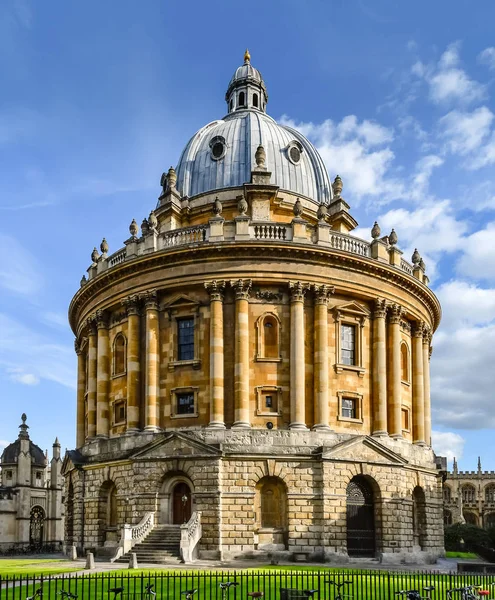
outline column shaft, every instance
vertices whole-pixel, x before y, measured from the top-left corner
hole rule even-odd
[[[138,432],[141,424],[140,405],[141,375],[140,352],[140,323],[139,302],[137,296],[130,296],[123,301],[123,304],[126,308],[128,316],[127,357],[127,432]]]
[[[146,355],[145,410],[145,430],[154,431],[159,431],[159,426],[158,388],[159,386],[158,371],[159,349],[159,316],[156,290],[152,290],[144,294],[146,311]]]
[[[423,339],[423,348],[424,392],[424,429],[425,441],[428,446],[431,446],[431,408],[430,385],[430,349],[431,333],[429,330]]]
[[[93,439],[96,435],[96,408],[97,386],[97,338],[96,329],[94,321],[88,322],[88,399],[88,407],[87,411],[88,415],[87,434],[87,439]]]
[[[304,296],[308,286],[299,282],[292,282],[288,285],[291,291],[291,333],[290,356],[290,429],[306,429],[305,418],[305,367]]]
[[[328,300],[330,295],[335,290],[328,286],[322,285],[320,286],[315,286],[315,298],[314,333],[315,337],[314,354],[314,380],[315,384],[314,395],[314,416],[315,422],[314,429],[323,430],[330,430],[329,397],[329,367],[328,344]]]
[[[84,353],[81,349],[79,344],[76,340],[75,347],[78,359],[77,361],[78,365],[77,394],[77,416],[76,439],[76,447],[79,448],[83,446],[85,441],[85,437],[86,425],[85,421],[86,417],[85,413],[86,409],[85,405],[86,383],[86,358]]]
[[[250,428],[249,385],[249,304],[248,299],[252,283],[251,280],[239,280],[232,283],[236,293],[235,354],[234,386],[235,396],[235,420],[233,426],[235,428]]]
[[[373,329],[372,356],[373,360],[372,375],[373,397],[373,435],[378,436],[387,435],[387,385],[386,352],[386,307],[385,300],[379,298],[375,302],[375,309],[373,317]]]
[[[109,338],[107,318],[103,311],[97,311],[97,325],[98,329],[97,342],[97,403],[96,426],[96,433],[97,437],[108,437],[109,431],[109,395],[110,373],[110,359]]]
[[[402,309],[399,305],[394,304],[390,307],[391,311],[390,321],[389,325],[390,329],[390,339],[391,343],[390,380],[388,406],[389,434],[393,437],[402,437],[401,392],[401,362],[400,345],[401,341],[400,324]]]
[[[423,358],[423,323],[418,323],[413,331],[412,344],[412,388],[413,410],[413,442],[422,446],[425,442],[425,432],[424,428],[425,424],[424,403],[424,381]]]
[[[214,281],[205,284],[206,289],[210,292],[210,420],[209,427],[216,428],[225,428],[224,417],[224,345],[223,322],[223,293],[225,285],[225,281]]]

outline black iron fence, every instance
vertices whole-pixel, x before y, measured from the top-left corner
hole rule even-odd
[[[489,590],[495,582],[495,575],[475,573],[401,572],[388,571],[288,570],[253,570],[238,571],[163,571],[137,574],[130,570],[125,571],[90,574],[70,574],[46,576],[0,577],[0,600],[135,600],[253,600],[261,598],[265,600],[338,600],[339,589],[343,597],[358,600],[387,600],[396,598],[395,594],[402,590],[416,590],[423,592],[424,588],[432,586],[435,590],[422,594],[435,600],[446,599],[448,590],[469,585],[477,585]],[[226,588],[220,584],[228,581],[236,584]],[[461,599],[461,594],[457,592],[452,595],[452,600]]]

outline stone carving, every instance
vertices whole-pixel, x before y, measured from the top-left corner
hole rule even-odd
[[[257,290],[255,294],[256,298],[260,300],[269,301],[267,302],[276,301],[282,301],[283,297],[283,294],[278,292],[274,292],[266,290]]]
[[[291,302],[304,302],[304,298],[306,293],[309,288],[309,283],[303,283],[298,281],[296,282],[289,282],[289,288],[291,296]]]
[[[223,301],[224,296],[224,292],[226,283],[222,280],[214,280],[210,282],[205,282],[204,286],[210,295],[210,301]]]
[[[296,218],[300,218],[302,214],[303,210],[302,204],[300,199],[298,198],[295,203],[293,207],[293,212]]]
[[[400,325],[402,330],[405,332],[410,334],[411,332],[411,324],[410,322],[405,320],[401,320]]]
[[[136,219],[133,219],[129,227],[129,230],[131,235],[131,239],[134,240],[135,240],[139,230],[137,223],[135,220]]]
[[[212,206],[212,211],[216,216],[220,216],[222,212],[222,204],[217,196]]]
[[[121,323],[127,319],[127,313],[123,311],[115,313],[111,315],[110,325],[113,326]]]
[[[147,219],[145,218],[144,218],[141,224],[141,231],[143,236],[147,236],[149,232],[149,224]]]
[[[146,310],[158,310],[158,297],[156,288],[143,292],[140,296],[144,302]]]
[[[421,258],[421,257],[417,249],[415,249],[412,256],[412,262],[414,266],[419,265]]]
[[[419,264],[419,267],[424,271],[426,270],[426,266],[424,261],[422,257],[421,257],[418,264]]]
[[[168,171],[166,177],[167,185],[167,189],[170,190],[174,190],[176,185],[177,179],[177,175],[175,169],[171,166]]]
[[[379,238],[381,234],[381,230],[377,222],[375,221],[373,226],[371,230],[371,235],[373,239],[375,239]]]
[[[328,213],[327,206],[323,204],[320,204],[318,208],[317,215],[318,220],[321,222],[325,222]]]
[[[423,321],[416,321],[412,326],[412,337],[419,338],[423,337],[423,335],[425,324]]]
[[[396,245],[398,241],[398,237],[394,229],[392,229],[391,232],[388,237],[388,242],[389,240],[390,245],[394,246]]]
[[[400,324],[402,313],[403,315],[403,308],[399,304],[393,303],[395,304],[391,304],[388,306],[390,321],[390,323],[395,324]]]
[[[256,151],[255,155],[255,159],[257,167],[260,170],[265,170],[266,168],[265,164],[266,160],[266,153],[264,147],[261,145],[259,145]]]
[[[96,335],[97,330],[96,325],[96,315],[94,314],[89,316],[86,320],[86,324],[88,331],[88,336],[95,335]]]
[[[80,286],[82,287],[87,284],[87,279],[85,275],[83,275],[80,281]]]
[[[108,254],[109,247],[107,242],[105,238],[104,237],[100,245],[100,249],[102,253],[103,256],[106,256],[107,252]]]
[[[324,285],[317,284],[313,284],[313,288],[315,295],[315,303],[320,304],[326,304],[327,306],[331,295],[335,293],[335,287],[323,284]]]
[[[140,315],[140,298],[137,294],[128,296],[121,301],[122,306],[124,306],[128,315]]]
[[[241,216],[247,215],[246,214],[248,209],[248,205],[247,202],[243,196],[241,196],[238,203],[238,210]]]
[[[95,314],[95,318],[97,327],[99,329],[103,329],[108,327],[108,312],[102,309],[98,309]]]
[[[80,355],[82,351],[82,343],[76,338],[74,341],[74,348],[77,355]]]
[[[236,300],[241,300],[243,299],[248,300],[249,298],[252,285],[252,279],[239,279],[237,280],[231,280],[230,284],[233,288],[235,292]]]
[[[158,224],[158,220],[156,216],[154,211],[152,210],[149,215],[148,220],[149,227],[153,230],[157,228]]]
[[[91,254],[91,258],[93,265],[97,265],[96,264],[100,256],[95,246]]]
[[[343,182],[339,175],[336,175],[336,176],[332,185],[332,188],[334,193],[336,197],[340,197],[341,193],[343,189]]]
[[[385,318],[386,316],[387,308],[387,304],[385,299],[381,298],[376,298],[374,302],[374,305],[373,318]]]

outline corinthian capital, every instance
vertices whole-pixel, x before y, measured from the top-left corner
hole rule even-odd
[[[335,292],[335,287],[327,285],[313,284],[313,288],[315,295],[315,304],[325,304],[327,307],[331,295]]]
[[[418,338],[422,338],[425,326],[425,323],[422,321],[417,321],[413,324],[412,329],[412,337]]]
[[[224,295],[225,285],[225,281],[221,280],[214,280],[207,283],[206,281],[204,285],[210,296],[210,301],[223,301]]]
[[[303,283],[299,281],[294,282],[290,281],[289,284],[289,289],[291,297],[291,302],[304,302],[304,298],[307,291],[309,287],[309,283]]]
[[[431,342],[432,338],[432,330],[430,326],[425,323],[423,325],[423,344],[427,345],[429,346]]]
[[[250,296],[250,293],[252,285],[252,279],[239,279],[237,280],[231,280],[230,284],[233,288],[235,292],[236,300],[242,300],[240,299],[248,300]]]
[[[88,334],[88,336],[95,335],[96,335],[97,330],[96,323],[96,314],[92,314],[86,319],[86,323]]]
[[[122,306],[124,307],[126,311],[128,316],[131,315],[140,315],[140,299],[138,295],[134,294],[135,295],[130,295],[125,298],[121,301]]]
[[[143,292],[140,296],[144,302],[146,310],[158,310],[158,295],[156,289],[151,289]]]
[[[390,323],[395,324],[400,324],[402,315],[403,315],[403,308],[398,304],[393,304],[389,305],[388,308],[389,313]]]
[[[97,327],[99,329],[104,329],[108,327],[108,315],[107,311],[100,309],[98,309],[95,314],[95,318]]]
[[[386,300],[382,298],[376,298],[374,302],[373,319],[382,318],[384,319],[386,317],[387,307]]]
[[[75,351],[78,356],[82,353],[82,343],[76,338],[74,341],[74,347]]]

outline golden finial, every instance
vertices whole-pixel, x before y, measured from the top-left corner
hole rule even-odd
[[[248,49],[247,48],[244,54],[244,61],[245,63],[249,63],[251,58],[251,56]]]

